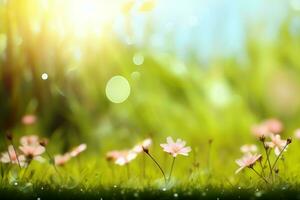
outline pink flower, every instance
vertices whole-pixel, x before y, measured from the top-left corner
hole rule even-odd
[[[265,126],[261,124],[257,125],[254,125],[252,128],[252,132],[255,137],[260,138],[264,136],[265,137],[269,136],[271,134],[266,126]]]
[[[137,153],[140,153],[144,151],[144,149],[147,150],[149,150],[149,148],[152,144],[152,140],[149,138],[148,138],[144,140],[135,146],[133,147],[133,151]]]
[[[278,156],[282,150],[286,147],[287,143],[287,141],[285,140],[281,140],[281,139],[280,135],[271,135],[270,138],[271,138],[271,142],[265,142],[266,145],[270,148],[274,148],[275,155],[277,155]],[[285,150],[286,152],[286,149]]]
[[[129,150],[125,150],[123,151],[119,151],[119,152],[115,160],[115,164],[122,166],[129,163],[137,157],[137,153]]]
[[[27,166],[26,165],[26,159],[24,155],[18,155],[18,157],[12,145],[9,145],[8,147],[8,151],[3,153],[2,154],[0,159],[2,163],[6,163],[19,164],[19,162],[21,167]]]
[[[28,114],[30,115],[26,115],[22,117],[22,123],[25,125],[31,125],[35,123],[37,119],[35,115],[32,115]]]
[[[37,160],[41,162],[45,161],[44,160],[40,155],[44,153],[45,151],[45,147],[42,146],[38,144],[39,145],[34,145],[20,146],[19,149],[21,150],[28,160],[33,160],[31,159]]]
[[[80,144],[80,145],[76,147],[72,150],[71,149],[70,155],[71,157],[75,157],[79,155],[80,153],[86,150],[87,146],[86,144]]]
[[[269,119],[264,122],[265,125],[271,133],[278,134],[281,132],[282,132],[283,128],[282,122],[277,119]]]
[[[39,137],[35,135],[27,135],[29,136],[25,136],[21,137],[20,141],[21,145],[26,146],[39,145]]]
[[[283,131],[283,127],[282,122],[277,119],[270,119],[266,120],[260,124],[256,125],[252,127],[252,132],[256,137],[261,138],[259,137],[265,136],[266,137],[271,135],[272,134],[278,134]]]
[[[252,144],[247,144],[242,146],[241,145],[240,151],[241,149],[241,152],[246,154],[247,153],[252,153],[257,152],[257,146]]]
[[[259,155],[255,154],[253,155],[250,153],[245,155],[240,159],[236,160],[237,165],[240,167],[240,168],[236,170],[236,174],[243,170],[243,169],[248,167],[249,168],[253,167],[253,166],[258,160],[262,158],[262,156],[260,153]]]
[[[119,151],[110,151],[106,153],[106,159],[107,161],[111,161],[115,162],[115,160],[119,157],[120,153]]]
[[[173,137],[167,137],[167,142],[166,144],[162,144],[160,145],[163,149],[166,152],[170,154],[174,157],[175,157],[180,154],[181,155],[188,156],[188,154],[191,150],[191,148],[189,147],[185,147],[186,142],[180,139],[177,139],[175,143],[172,138]]]
[[[54,157],[54,161],[55,165],[62,166],[66,164],[71,158],[70,154],[68,153],[66,153],[62,155],[55,155]]]
[[[296,139],[299,139],[300,141],[300,129],[296,129],[294,134]]]

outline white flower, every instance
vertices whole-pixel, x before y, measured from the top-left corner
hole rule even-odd
[[[282,150],[286,147],[287,143],[287,140],[282,140],[280,136],[281,135],[270,135],[271,141],[272,142],[265,142],[266,145],[270,148],[274,148],[275,155],[278,156]],[[286,152],[286,149],[285,150]]]
[[[140,153],[144,151],[145,150],[149,150],[149,148],[152,144],[152,140],[149,138],[148,138],[144,140],[135,146],[134,146],[132,150],[137,153]]]
[[[180,139],[177,139],[175,143],[172,138],[173,137],[167,137],[167,142],[166,144],[162,144],[160,145],[163,149],[166,152],[170,154],[174,157],[178,156],[176,155],[181,155],[188,156],[188,154],[191,150],[191,148],[189,147],[185,147],[186,142]]]
[[[115,160],[115,164],[122,166],[129,163],[137,157],[137,153],[129,150],[125,150],[123,151],[119,151],[119,152]]]
[[[236,160],[237,166],[238,164],[240,168],[236,170],[236,174],[243,170],[243,169],[248,167],[249,168],[253,167],[253,166],[258,160],[262,158],[262,155],[261,154],[257,155],[258,154],[251,155],[253,154],[249,153],[245,155],[240,159]]]
[[[86,150],[87,146],[86,144],[80,144],[80,145],[76,147],[72,150],[71,149],[70,155],[71,157],[75,157],[79,155],[80,153]]]
[[[241,145],[240,151],[241,149],[241,152],[246,154],[249,153],[253,153],[257,152],[257,146],[253,144],[246,144],[242,146]]]
[[[18,157],[12,145],[9,145],[8,147],[8,151],[3,153],[2,154],[0,160],[2,163],[6,163],[19,164],[19,162],[21,167],[27,166],[26,165],[26,159],[24,155],[18,155]]]

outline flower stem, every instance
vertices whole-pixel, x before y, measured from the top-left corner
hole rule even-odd
[[[172,174],[172,173],[175,161],[175,157],[173,157],[173,159],[170,172],[168,179],[169,182]]]
[[[277,162],[283,153],[286,148],[289,144],[288,142],[281,151],[279,155],[277,157],[271,169],[273,171],[277,163]]]
[[[263,161],[259,160],[260,165],[262,170],[261,173],[262,176],[265,176],[264,165],[263,167],[262,162]]]
[[[16,157],[18,164],[18,165],[21,170],[20,160],[19,162],[18,154],[14,146],[13,141],[11,141],[11,144],[16,155]]]
[[[250,167],[258,176],[268,184],[269,182],[260,174],[252,167]]]
[[[29,159],[28,163],[24,172],[22,176],[22,178],[23,180],[25,176],[28,170],[28,169],[30,166],[32,159]]]
[[[57,174],[62,178],[62,177],[57,168],[55,164],[55,160],[54,159],[47,150],[46,148],[46,151],[45,149],[46,153],[50,160],[52,165],[53,165],[54,168]]]
[[[167,180],[164,172],[162,168],[159,164],[149,152],[146,152],[146,153],[158,167],[163,175],[165,183],[166,186],[167,184]]]
[[[273,176],[273,174],[271,164],[270,162],[268,149],[266,147],[264,141],[263,144],[266,154],[268,164],[270,171],[270,176],[274,177]]]

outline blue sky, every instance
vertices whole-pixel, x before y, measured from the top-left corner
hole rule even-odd
[[[286,16],[289,6],[289,0],[157,0],[157,5],[154,11],[148,14],[140,14],[136,13],[132,14],[133,25],[134,29],[134,36],[133,40],[139,45],[148,47],[157,53],[162,52],[175,51],[178,56],[184,58],[189,53],[186,49],[194,48],[200,58],[208,58],[214,55],[238,55],[243,53],[245,35],[249,26],[254,27],[259,25],[263,26],[263,31],[258,33],[260,37],[269,40],[276,38],[279,23]],[[154,25],[154,31],[150,31],[150,40],[145,41],[145,32],[149,19]]]

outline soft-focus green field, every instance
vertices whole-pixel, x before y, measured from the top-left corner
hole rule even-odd
[[[261,197],[274,189],[274,194],[291,195],[297,198],[300,170],[300,140],[294,137],[294,132],[300,125],[300,30],[291,33],[290,28],[295,18],[299,19],[299,13],[291,10],[286,18],[281,23],[275,40],[266,40],[261,34],[264,24],[250,25],[246,37],[246,55],[242,57],[216,55],[208,61],[198,59],[192,46],[186,49],[190,53],[184,61],[174,53],[157,53],[155,49],[126,43],[119,38],[110,23],[104,23],[101,34],[78,35],[63,24],[59,24],[63,15],[50,6],[46,11],[42,9],[42,2],[30,0],[0,1],[0,132],[3,136],[0,141],[0,151],[6,151],[8,142],[5,138],[7,131],[13,132],[15,146],[18,146],[20,136],[34,134],[50,139],[46,150],[52,155],[61,154],[81,143],[87,143],[87,150],[56,171],[46,155],[42,155],[47,161],[43,163],[33,161],[28,168],[20,170],[17,165],[1,164],[0,193],[7,195],[16,190],[16,194],[28,198],[43,196],[43,187],[55,197],[57,191],[72,196],[72,191],[78,192],[79,198],[163,198],[177,198],[176,194],[185,198],[193,197],[226,198]],[[283,138],[293,137],[293,141],[278,164],[279,174],[274,184],[266,184],[249,170],[236,175],[235,171],[238,167],[234,161],[241,157],[240,146],[247,143],[257,144],[263,153],[263,148],[251,133],[251,126],[269,118],[279,118],[284,124]],[[141,154],[126,167],[107,162],[105,156],[108,151],[131,148],[137,143],[149,137],[154,141],[149,151],[169,174],[172,158],[161,149],[160,144],[165,142],[167,136],[184,139],[193,150],[188,157],[178,156],[175,163],[173,175],[166,192],[164,182],[159,170],[146,154]],[[131,88],[130,96],[124,103],[116,104],[108,100],[105,91],[107,82],[115,75],[121,75],[127,79]],[[33,125],[27,126],[21,123],[21,118],[27,114],[37,115],[37,122]],[[133,58],[137,55],[143,55],[144,61],[140,67],[133,63]],[[127,35],[131,36],[131,23],[125,12],[124,16],[128,30]],[[166,41],[172,50],[174,42],[172,38],[166,35]],[[49,76],[45,81],[41,77],[43,72]],[[144,41],[148,40],[150,36],[144,34]],[[151,24],[146,32],[151,33]]]

